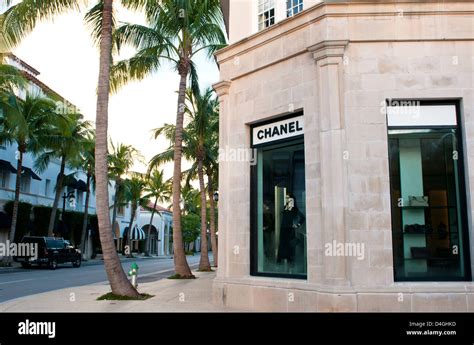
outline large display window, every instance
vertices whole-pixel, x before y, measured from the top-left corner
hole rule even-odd
[[[301,116],[275,122],[253,128],[256,159],[256,165],[252,167],[252,200],[251,204],[252,222],[252,246],[251,263],[253,275],[281,276],[292,278],[306,278],[307,270],[306,225],[305,161],[304,154],[303,121]],[[263,138],[266,132],[267,138]]]
[[[470,280],[470,271],[468,237],[468,226],[466,214],[466,203],[461,135],[457,105],[450,103],[424,103],[418,102],[416,107],[409,109],[401,107],[389,109],[388,145],[389,149],[392,215],[392,231],[395,281],[417,281]]]

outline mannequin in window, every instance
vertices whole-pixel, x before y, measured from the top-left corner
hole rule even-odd
[[[280,237],[278,254],[278,258],[277,262],[281,262],[285,259],[285,263],[293,263],[295,255],[295,249],[297,244],[296,231],[303,223],[305,219],[304,216],[297,207],[295,199],[292,194],[288,193],[285,198],[286,200],[284,208],[282,212],[282,219],[280,233]]]

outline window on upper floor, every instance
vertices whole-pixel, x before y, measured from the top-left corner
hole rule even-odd
[[[20,191],[24,193],[28,193],[30,192],[31,176],[30,176],[26,174],[22,174],[20,181]]]
[[[274,0],[259,0],[258,3],[258,22],[259,30],[262,30],[274,24],[275,22],[275,7]]]
[[[44,195],[47,196],[50,194],[51,185],[51,181],[50,179],[46,179],[45,184],[45,188]]]
[[[303,10],[303,0],[287,0],[287,17],[290,17],[299,13]]]
[[[10,172],[9,171],[4,169],[0,169],[0,187],[2,188],[6,188],[8,187],[9,179]]]

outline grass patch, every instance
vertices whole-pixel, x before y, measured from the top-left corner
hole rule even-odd
[[[187,276],[182,276],[179,274],[175,274],[173,275],[168,277],[167,279],[194,279],[197,278],[193,275]]]
[[[201,270],[199,269],[195,271],[199,272],[213,272],[216,270],[213,270],[212,268],[208,270]]]
[[[116,295],[111,292],[109,292],[97,298],[97,300],[145,300],[155,296],[153,295],[152,295],[145,293],[140,294],[139,297],[132,297]]]

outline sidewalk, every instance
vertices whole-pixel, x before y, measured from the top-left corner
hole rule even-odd
[[[139,292],[155,295],[151,298],[143,301],[96,301],[97,297],[111,291],[108,282],[99,283],[38,294],[11,300],[0,304],[0,312],[215,312],[238,311],[215,306],[212,302],[212,283],[216,272],[193,272],[197,279],[185,280],[164,279],[143,283],[138,286]]]

